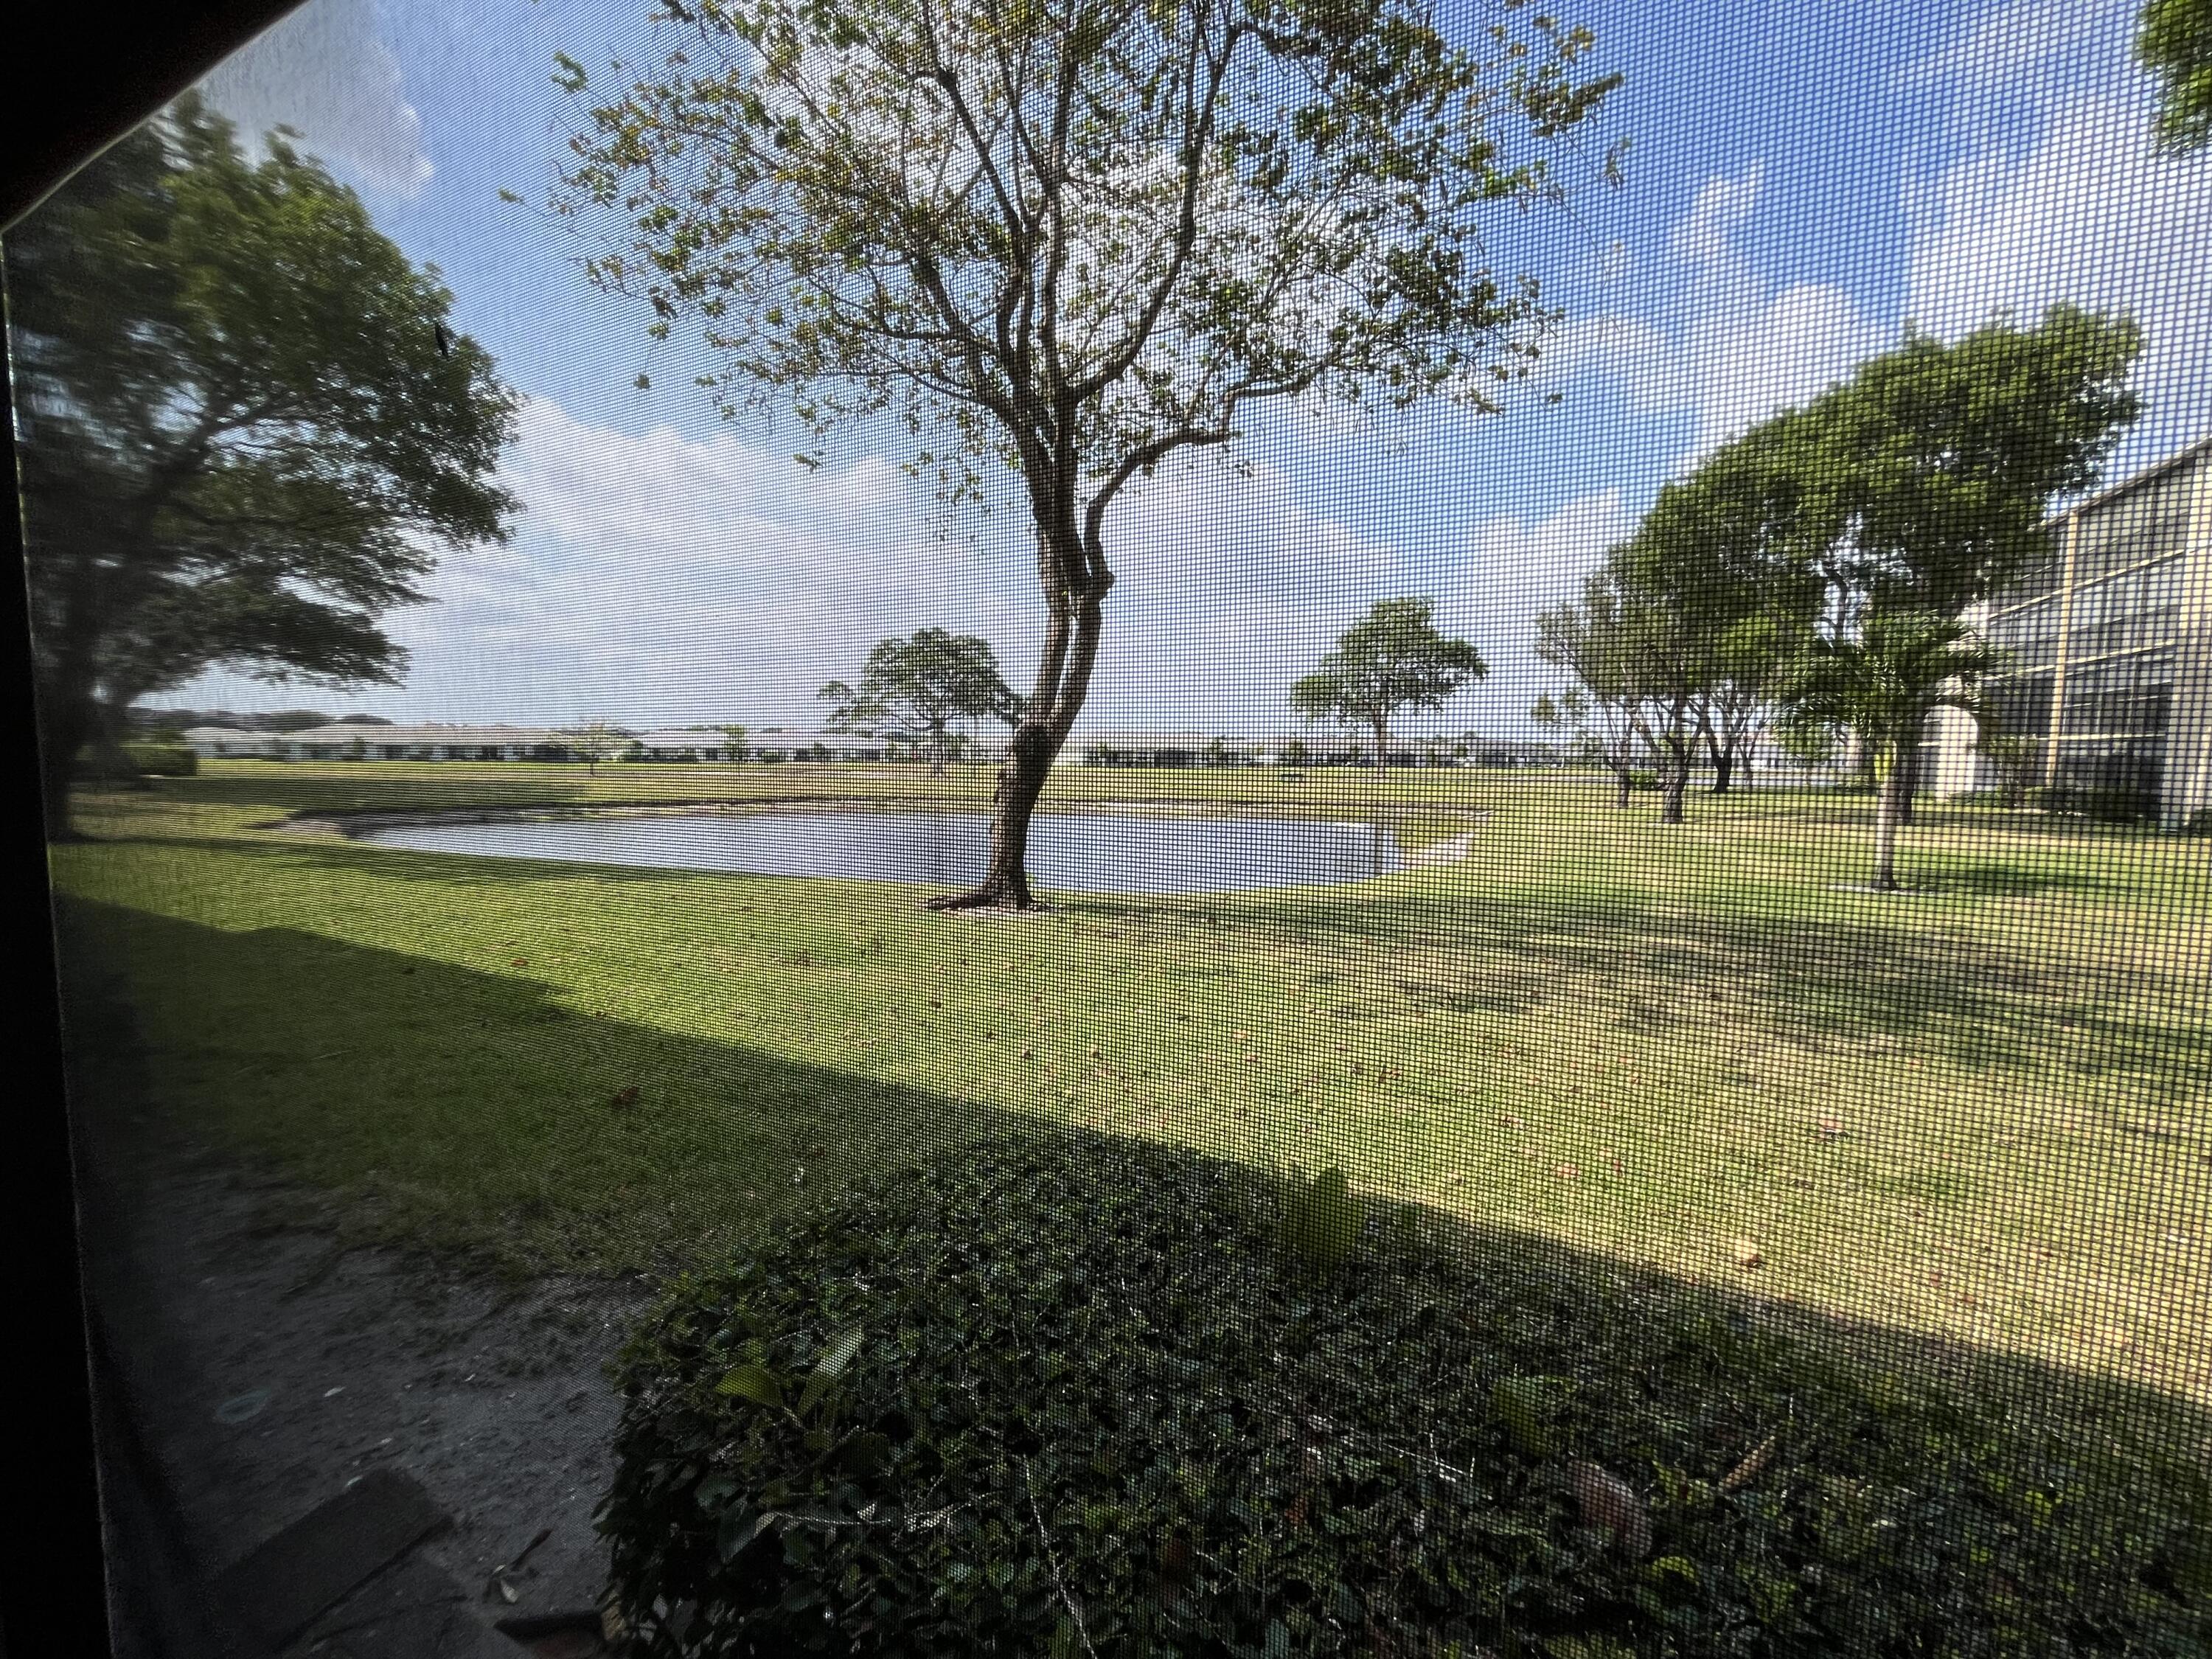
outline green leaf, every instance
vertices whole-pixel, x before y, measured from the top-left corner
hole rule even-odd
[[[724,1510],[717,1528],[717,1551],[720,1559],[726,1563],[757,1536],[770,1520],[768,1515],[757,1515],[748,1505],[735,1503]]]
[[[780,1407],[783,1402],[783,1391],[780,1381],[763,1366],[755,1364],[738,1365],[727,1372],[717,1385],[716,1393],[744,1399],[763,1406]]]
[[[1524,1376],[1503,1378],[1493,1387],[1492,1410],[1516,1449],[1529,1457],[1547,1457],[1558,1449],[1553,1423],[1575,1385],[1572,1378],[1555,1376]]]
[[[802,1415],[811,1410],[825,1395],[860,1349],[864,1337],[864,1331],[857,1326],[842,1334],[829,1345],[811,1371],[797,1408]]]

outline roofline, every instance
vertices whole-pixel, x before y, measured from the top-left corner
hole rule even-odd
[[[2212,433],[2209,433],[2163,459],[2147,465],[2124,479],[2107,486],[2064,510],[2047,516],[2042,528],[2051,528],[2064,523],[2067,520],[2101,506],[2145,484],[2158,477],[2203,454],[2212,450]]]

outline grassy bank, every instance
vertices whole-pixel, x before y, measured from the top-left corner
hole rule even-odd
[[[200,776],[83,800],[80,821],[99,841],[56,849],[73,944],[120,976],[143,1018],[167,1109],[325,1189],[353,1227],[536,1267],[657,1268],[724,1250],[776,1212],[926,1141],[1031,1117],[1176,1140],[1247,1161],[1340,1162],[1364,1186],[1571,1249],[1694,1280],[1726,1280],[1827,1316],[2205,1402],[2212,1400],[2212,1140],[2204,1117],[2207,885],[2204,843],[1939,811],[1909,835],[1905,896],[1865,894],[1866,804],[1779,795],[1697,800],[1681,829],[1614,811],[1596,781],[1477,771],[1343,773],[1061,771],[1057,804],[1122,799],[1392,813],[1420,842],[1480,818],[1468,859],[1351,887],[1193,898],[1076,900],[1036,920],[934,916],[908,890],[878,884],[577,867],[404,852],[269,826],[302,810],[882,795],[980,804],[981,771],[933,781],[910,769],[214,765]]]

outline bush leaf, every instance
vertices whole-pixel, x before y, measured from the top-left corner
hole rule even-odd
[[[810,1375],[797,1409],[802,1416],[814,1408],[856,1354],[864,1339],[863,1328],[856,1327],[842,1333],[824,1351]]]
[[[737,1366],[726,1374],[715,1388],[718,1394],[742,1398],[763,1406],[780,1407],[783,1404],[783,1388],[774,1374],[758,1364],[746,1364]]]

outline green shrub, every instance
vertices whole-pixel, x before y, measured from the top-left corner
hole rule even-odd
[[[1632,769],[1629,774],[1629,782],[1631,789],[1643,791],[1656,791],[1660,786],[1656,770],[1647,769]]]
[[[122,745],[122,753],[143,774],[156,775],[188,776],[196,775],[198,757],[194,750],[186,746],[147,744],[133,744]]]
[[[616,1478],[600,1513],[620,1602],[643,1655],[1098,1656],[1499,1655],[2202,1655],[2208,1616],[2187,1515],[2161,1509],[2140,1470],[2093,1486],[2081,1431],[2045,1448],[2002,1408],[1978,1413],[1885,1378],[1869,1383],[1711,1294],[1470,1243],[1407,1206],[1358,1206],[1352,1243],[1334,1267],[1343,1209],[1334,1180],[1291,1187],[1173,1150],[1084,1138],[988,1143],[845,1192],[730,1267],[677,1279],[623,1350]],[[1626,1495],[1630,1509],[1601,1531],[1580,1522]],[[2132,1477],[2124,1514],[2107,1500]]]
[[[2156,817],[2159,800],[2154,793],[2141,789],[2087,788],[2071,786],[2051,786],[2030,791],[2029,804],[2037,810],[2053,815],[2078,817],[2096,822],[2119,823],[2138,823]]]

